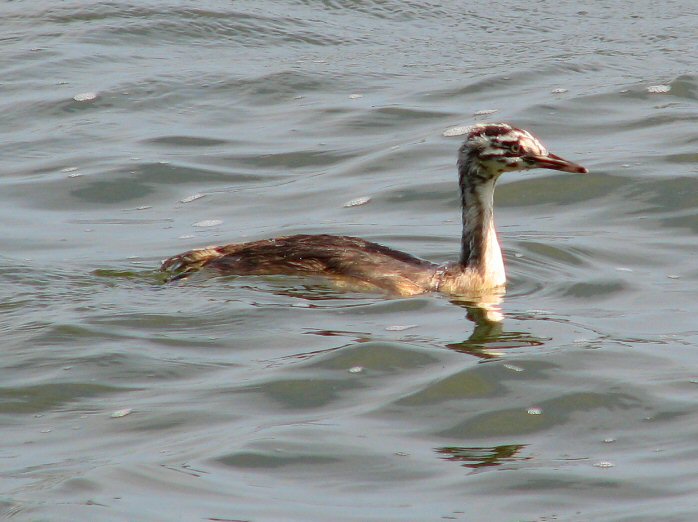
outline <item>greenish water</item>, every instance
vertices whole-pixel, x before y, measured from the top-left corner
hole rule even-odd
[[[698,85],[695,28],[698,16],[692,3],[591,5],[513,3],[467,7],[460,3],[302,1],[177,4],[147,0],[136,4],[11,2],[0,7],[4,27],[0,184],[0,330],[3,338],[0,368],[0,514],[13,520],[207,520],[288,521],[522,520],[695,521],[698,373],[696,234],[698,230]],[[539,171],[508,175],[496,190],[496,215],[510,281],[501,323],[485,322],[482,310],[433,295],[404,299],[339,292],[317,281],[292,278],[219,278],[202,275],[166,286],[155,271],[161,259],[196,246],[294,233],[354,234],[437,262],[456,259],[460,232],[455,160],[460,138],[445,138],[444,129],[477,121],[509,121],[537,133],[551,150],[591,169],[586,177]],[[352,200],[366,197],[368,204],[345,207]]]

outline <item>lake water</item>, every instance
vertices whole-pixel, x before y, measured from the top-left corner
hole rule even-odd
[[[168,521],[696,521],[698,445],[698,72],[698,10],[693,2],[504,2],[494,3],[370,1],[102,2],[36,0],[1,4],[0,329],[3,338],[0,365],[0,515],[18,521]],[[460,231],[455,161],[461,138],[442,136],[447,128],[481,121],[508,121],[539,134],[551,151],[589,167],[588,176],[542,171],[510,174],[499,180],[496,215],[510,280],[501,323],[485,321],[481,310],[434,295],[400,299],[334,290],[319,281],[280,277],[240,278],[200,276],[165,286],[155,270],[162,258],[198,246],[296,233],[354,234],[438,262],[457,259]]]

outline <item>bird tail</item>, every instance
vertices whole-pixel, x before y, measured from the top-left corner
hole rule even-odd
[[[161,264],[160,270],[169,274],[168,281],[172,281],[184,278],[201,269],[211,262],[225,255],[218,247],[206,247],[204,248],[194,249],[166,259]]]

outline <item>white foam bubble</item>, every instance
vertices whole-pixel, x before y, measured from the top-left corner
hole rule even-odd
[[[118,410],[114,412],[109,416],[112,418],[120,418],[128,415],[133,412],[133,409],[129,408],[125,408],[125,409]]]
[[[221,225],[224,222],[221,220],[203,220],[193,224],[192,226],[197,227],[212,227]]]
[[[611,468],[615,466],[616,465],[611,462],[607,461],[599,461],[601,462],[594,463],[593,466],[599,468]]]
[[[455,126],[447,129],[443,131],[442,135],[445,137],[449,137],[458,136],[464,135],[468,133],[470,129],[470,126]]]
[[[206,196],[203,194],[195,194],[184,198],[180,200],[180,203],[188,203],[202,198]]]
[[[648,86],[647,88],[647,92],[653,94],[664,94],[670,92],[671,88],[669,85],[655,85],[653,86]]]
[[[415,328],[419,325],[414,324],[411,324],[407,325],[396,325],[388,326],[384,329],[387,331],[402,331],[414,328]]]
[[[351,207],[360,206],[366,204],[370,202],[371,198],[367,196],[362,197],[356,198],[345,203],[344,203],[343,207],[347,208]]]
[[[96,99],[98,95],[96,92],[83,92],[85,93],[80,93],[73,96],[74,101],[82,102],[91,101]]]

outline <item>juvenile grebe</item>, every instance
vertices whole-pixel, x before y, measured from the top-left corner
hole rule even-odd
[[[214,269],[223,274],[248,275],[290,274],[326,276],[358,288],[386,291],[393,294],[410,295],[436,291],[454,295],[470,295],[503,286],[506,280],[503,260],[494,225],[493,210],[493,197],[496,181],[503,172],[542,168],[574,173],[587,173],[586,168],[549,153],[540,141],[524,130],[501,124],[475,124],[466,130],[466,138],[459,151],[458,166],[463,225],[460,260],[455,263],[438,265],[363,239],[345,236],[319,235],[298,235],[195,249],[167,259],[162,263],[161,270],[172,273],[171,280],[181,278],[204,267]]]

